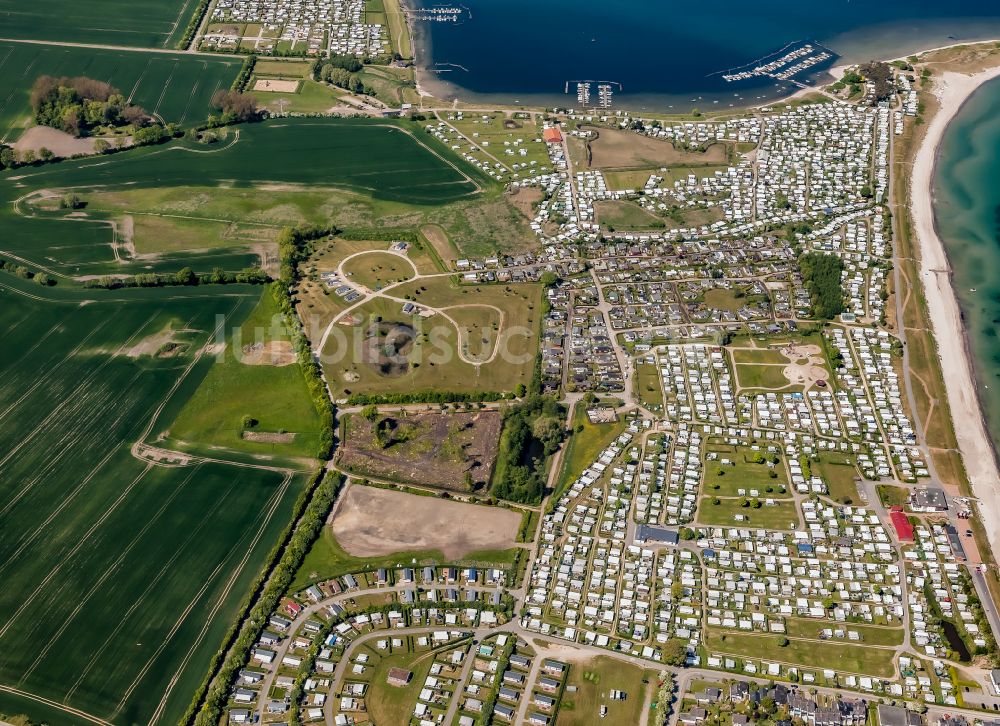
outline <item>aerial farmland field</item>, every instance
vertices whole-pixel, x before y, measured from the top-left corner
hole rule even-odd
[[[208,118],[211,96],[219,89],[228,89],[239,72],[243,61],[238,58],[216,58],[178,53],[155,53],[142,51],[95,49],[30,43],[0,42],[0,140],[13,141],[30,122],[31,111],[29,100],[31,88],[36,78],[42,75],[64,76],[85,76],[107,82],[118,89],[126,98],[167,122],[190,125]]]
[[[160,48],[172,48],[183,35],[189,19],[197,4],[194,0],[145,0],[140,4],[124,0],[91,0],[81,3],[70,0],[38,0],[28,3],[18,0],[0,0],[0,23],[4,37],[13,38]]]
[[[257,302],[261,289],[235,286],[222,295],[197,290],[118,291],[83,306],[84,294],[54,287],[50,294],[7,275],[0,282],[0,327],[7,352],[0,362],[0,373],[7,383],[0,392],[0,569],[6,585],[0,592],[0,711],[24,712],[31,697],[48,698],[102,719],[122,723],[176,723],[247,590],[287,519],[304,478],[293,471],[239,466],[204,459],[161,466],[133,455],[131,445],[173,415],[213,364],[198,352],[210,338],[218,314],[237,326]],[[50,722],[80,723],[64,717]]]
[[[8,202],[0,213],[7,234],[0,248],[56,275],[77,276],[176,270],[185,264],[202,271],[217,266],[232,270],[252,265],[259,257],[250,248],[270,241],[282,226],[304,223],[330,223],[338,193],[367,195],[371,204],[402,206],[409,212],[476,198],[480,183],[472,173],[429,140],[411,135],[407,128],[390,124],[350,121],[281,120],[243,127],[226,141],[211,147],[184,140],[105,157],[66,161],[56,165],[18,170],[9,185],[0,176],[0,201]],[[83,210],[69,214],[58,209],[58,196],[70,190],[86,203]],[[246,205],[271,204],[280,215],[254,215]],[[277,160],[270,168],[259,163],[261,158]],[[344,213],[359,214],[344,200]],[[253,194],[246,194],[265,187],[267,195]]]

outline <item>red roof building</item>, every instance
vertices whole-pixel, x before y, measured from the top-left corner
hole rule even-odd
[[[890,519],[895,530],[897,537],[900,542],[914,542],[914,533],[913,528],[904,512],[900,506],[893,506],[890,511]]]
[[[560,130],[556,127],[545,128],[543,132],[543,138],[545,142],[552,143],[562,143],[562,135]]]

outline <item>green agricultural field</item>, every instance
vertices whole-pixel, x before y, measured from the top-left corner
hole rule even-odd
[[[288,332],[283,323],[274,319],[278,309],[269,290],[265,290],[259,303],[241,328],[227,332],[227,349],[215,362],[198,388],[170,427],[169,446],[218,456],[219,448],[278,457],[313,457],[318,450],[320,420],[310,397],[304,378],[292,352]],[[252,346],[275,346],[258,361],[253,357]],[[248,416],[257,422],[251,427],[245,429],[243,419]]]
[[[213,94],[220,89],[228,89],[242,67],[242,58],[195,56],[182,53],[156,53],[140,51],[97,49],[0,41],[0,140],[14,140],[31,122],[30,89],[39,75],[70,76],[87,76],[110,83],[131,101],[166,121],[189,126],[204,121],[211,112],[210,103]],[[0,9],[6,4],[13,4],[14,0],[0,0]],[[90,13],[92,4],[78,5]],[[0,10],[0,27],[4,13]]]
[[[154,465],[132,456],[132,443],[156,432],[158,420],[168,422],[205,373],[209,361],[195,357],[209,339],[218,314],[233,325],[242,322],[259,298],[260,288],[232,286],[225,296],[200,290],[126,290],[93,295],[58,287],[47,290],[0,272],[0,325],[7,354],[0,359],[0,505],[0,573],[6,586],[0,590],[0,683],[117,723],[177,723],[269,550],[287,521],[303,478],[277,471],[206,462],[170,467]],[[50,711],[36,711],[28,700],[4,696],[0,705],[50,721]]]
[[[61,276],[175,270],[187,263],[201,271],[216,266],[237,270],[260,259],[246,245],[268,240],[280,226],[308,223],[366,224],[376,228],[387,218],[382,212],[395,209],[401,222],[420,222],[432,209],[441,211],[454,203],[473,205],[479,200],[479,181],[474,172],[431,139],[410,135],[409,126],[356,121],[310,119],[273,122],[244,126],[213,147],[184,140],[100,158],[71,161],[0,175],[0,203],[26,198],[16,206],[3,204],[0,219],[7,233],[0,250]],[[72,189],[86,203],[82,216],[33,206],[32,191]],[[154,255],[135,259],[127,249],[124,218],[132,213],[137,251]],[[178,247],[211,247],[213,233],[223,237],[222,247],[195,257],[177,252]],[[174,221],[179,226],[175,238],[166,223]],[[282,160],[279,164],[261,165],[260,159]],[[366,203],[371,212],[370,218],[359,217]],[[16,186],[3,180],[16,175]],[[242,180],[237,188],[231,188],[233,178]],[[155,233],[143,235],[152,226]]]
[[[68,0],[37,0],[29,3],[22,0],[0,0],[0,23],[4,37],[15,38],[158,48],[173,48],[182,37],[190,18],[197,6],[196,0],[145,0],[140,6],[128,0],[89,0],[85,4]]]

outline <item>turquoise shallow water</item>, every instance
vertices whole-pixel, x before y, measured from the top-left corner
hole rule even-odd
[[[963,316],[978,381],[979,394],[994,445],[1000,447],[1000,80],[994,80],[980,88],[969,100],[949,127],[943,140],[934,182],[936,219],[953,271],[953,280]]]
[[[576,94],[564,95],[567,80],[608,80],[623,84],[618,103],[629,107],[674,108],[687,111],[695,104],[704,110],[714,105],[747,104],[790,92],[792,85],[759,78],[729,85],[717,73],[751,63],[792,43],[815,40],[849,60],[892,57],[921,48],[967,39],[1000,37],[1000,2],[977,0],[826,0],[817,3],[798,0],[714,0],[702,3],[673,0],[448,0],[404,0],[410,7],[425,11],[435,8],[459,8],[458,23],[414,21],[420,60],[425,69],[422,79],[439,97],[575,105]]]

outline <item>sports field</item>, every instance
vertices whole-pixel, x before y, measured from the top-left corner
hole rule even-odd
[[[158,48],[172,48],[183,35],[188,22],[197,5],[196,0],[145,0],[140,4],[127,0],[89,0],[83,3],[70,0],[0,0],[0,25],[3,37]]]
[[[0,711],[24,712],[36,695],[116,723],[176,723],[268,551],[288,518],[302,478],[277,471],[211,462],[159,467],[133,457],[130,445],[145,434],[154,417],[169,421],[205,372],[210,362],[195,355],[211,336],[217,313],[236,325],[255,305],[261,289],[234,286],[221,295],[198,290],[136,290],[102,294],[103,300],[81,306],[85,294],[54,288],[49,292],[5,274],[0,279],[0,329],[7,353],[0,360],[0,497],[0,637]],[[53,718],[51,709],[37,710],[30,711],[54,723],[83,723],[80,717]],[[177,345],[163,345],[165,330]],[[4,689],[16,689],[27,696],[12,695]]]
[[[242,66],[241,58],[215,58],[177,53],[154,53],[141,51],[109,50],[0,41],[0,140],[13,141],[30,122],[31,111],[29,99],[32,84],[40,75],[67,76],[85,76],[110,83],[130,101],[165,121],[188,125],[205,120],[211,111],[209,104],[216,90],[229,88]],[[0,0],[1,9],[8,0]],[[0,29],[4,26],[0,13]],[[6,35],[6,27],[0,33]]]

